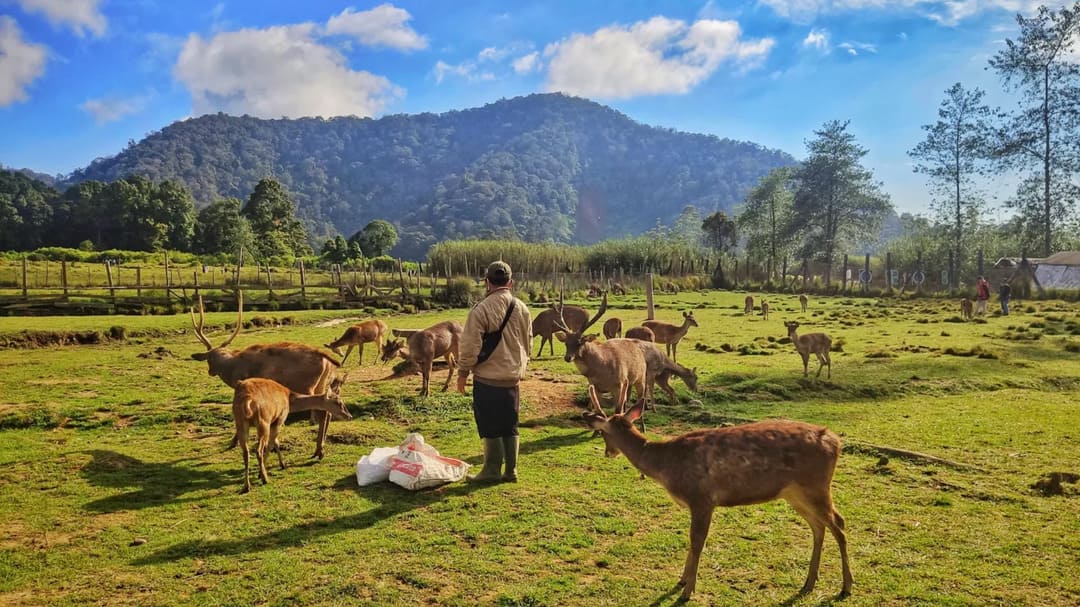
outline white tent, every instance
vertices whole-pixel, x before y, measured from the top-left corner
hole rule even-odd
[[[1035,278],[1043,289],[1069,290],[1080,289],[1080,251],[1062,251],[1040,261],[1035,269]]]

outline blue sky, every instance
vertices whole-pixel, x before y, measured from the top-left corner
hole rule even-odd
[[[131,0],[0,0],[0,164],[56,174],[79,168],[177,120],[217,111],[273,118],[318,115],[374,116],[462,109],[533,92],[561,91],[607,104],[643,123],[755,142],[803,157],[806,141],[827,119],[851,120],[850,130],[870,152],[865,160],[901,211],[925,212],[928,197],[923,178],[912,173],[907,152],[924,137],[919,126],[933,122],[945,90],[956,81],[986,90],[991,104],[1014,106],[986,62],[1008,38],[1016,38],[1015,13],[1029,14],[1039,3],[1026,0],[845,0],[651,1],[595,2],[591,0],[368,2],[237,0],[218,2]],[[1004,180],[988,185],[999,201],[1013,192]]]

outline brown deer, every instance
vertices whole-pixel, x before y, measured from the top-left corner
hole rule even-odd
[[[622,320],[616,317],[611,317],[603,324],[602,331],[605,339],[621,338],[622,330]]]
[[[804,377],[808,376],[808,361],[811,353],[815,354],[819,362],[819,368],[815,378],[819,378],[823,366],[828,365],[828,373],[827,378],[831,380],[831,360],[830,356],[831,340],[825,333],[812,333],[799,336],[795,333],[800,324],[796,321],[784,322],[785,326],[788,330],[788,335],[801,357],[804,365]]]
[[[747,295],[744,300],[744,315],[749,315],[753,312],[754,304],[754,300],[751,295]]]
[[[674,325],[669,323],[653,320],[643,321],[642,326],[649,328],[654,334],[654,342],[666,344],[666,349],[667,353],[673,360],[677,360],[677,346],[679,341],[687,334],[688,330],[691,326],[695,327],[699,326],[693,315],[692,311],[688,312],[683,312],[684,321],[682,325]]]
[[[973,317],[973,305],[971,300],[967,298],[963,298],[960,302],[961,318],[965,320],[971,320]]]
[[[208,375],[220,377],[225,384],[232,388],[241,380],[253,377],[270,378],[299,394],[313,394],[324,393],[333,385],[340,363],[321,351],[305,344],[286,342],[252,345],[242,350],[226,348],[238,335],[242,327],[243,292],[237,291],[238,311],[236,326],[231,336],[218,346],[214,347],[204,332],[205,317],[203,299],[199,297],[199,318],[196,322],[193,308],[189,309],[196,336],[206,348],[206,352],[191,354],[192,359],[208,362]],[[330,418],[321,412],[312,412],[312,419],[319,426],[316,439],[316,448],[312,458],[324,459],[324,445]],[[234,435],[229,446],[230,450],[238,444],[238,437]]]
[[[629,397],[629,391],[632,386],[636,388],[639,396],[645,395],[647,365],[638,341],[630,339],[615,339],[602,343],[596,341],[596,334],[584,335],[585,331],[603,315],[607,308],[607,297],[605,292],[599,311],[591,319],[576,330],[572,330],[561,316],[555,323],[559,330],[555,336],[567,346],[565,361],[574,363],[579,372],[588,379],[590,404],[596,411],[603,411],[600,405],[599,393],[612,392],[618,412],[622,412]],[[560,293],[560,305],[558,311],[562,309]]]
[[[784,498],[809,524],[813,533],[813,549],[807,578],[799,594],[811,593],[817,581],[825,531],[829,529],[838,544],[841,557],[843,582],[841,596],[850,595],[853,581],[848,560],[844,520],[832,502],[831,485],[841,446],[838,436],[827,428],[795,421],[772,420],[725,428],[698,430],[668,440],[650,441],[632,425],[642,414],[645,403],[639,403],[625,414],[609,418],[593,413],[585,413],[588,426],[602,433],[608,458],[623,453],[634,467],[663,486],[676,503],[688,508],[691,514],[690,547],[680,579],[683,601],[689,598],[695,590],[699,558],[707,538],[714,508],[757,504]]]
[[[381,360],[385,363],[397,356],[409,362],[420,370],[422,377],[422,387],[418,396],[425,397],[430,395],[429,385],[434,359],[442,357],[446,360],[449,372],[442,390],[447,392],[455,370],[460,338],[464,327],[456,321],[444,321],[409,336],[407,342],[399,339],[388,341],[383,347]]]
[[[359,365],[362,365],[363,352],[365,343],[374,342],[377,346],[378,350],[381,351],[388,328],[384,321],[371,319],[349,327],[341,337],[324,346],[341,357],[341,346],[347,345],[348,347],[341,361],[342,366],[354,347],[358,347]]]
[[[619,282],[614,282],[611,286],[611,294],[616,295],[625,296],[627,292],[625,287]]]
[[[808,296],[804,293],[805,294],[800,294],[799,299],[802,311],[804,314],[807,312],[808,302]]]
[[[250,427],[254,425],[257,431],[256,457],[259,469],[259,477],[265,485],[268,481],[265,458],[270,447],[277,452],[281,470],[285,467],[277,437],[289,413],[301,411],[319,411],[336,419],[351,419],[351,415],[337,391],[329,390],[325,394],[313,395],[299,394],[271,379],[261,378],[249,378],[238,381],[235,387],[232,409],[238,440],[244,463],[244,481],[241,493],[247,493],[250,489],[248,436]]]
[[[763,319],[768,320],[770,310],[770,306],[768,302],[762,300],[760,305],[762,313]]]
[[[668,396],[671,404],[677,404],[677,399],[674,389],[670,386],[669,381],[672,376],[680,377],[691,391],[697,392],[697,376],[696,369],[688,369],[677,363],[660,351],[656,344],[641,340],[636,340],[646,360],[646,394],[649,401],[653,401],[653,389],[655,384],[659,384]]]
[[[560,311],[550,308],[540,312],[532,321],[532,334],[541,336],[541,342],[537,353],[537,357],[541,356],[543,347],[545,343],[549,344],[550,355],[554,357],[553,336],[557,330],[556,323],[560,318]],[[562,312],[562,322],[572,330],[576,330],[586,323],[589,317],[585,309],[575,306],[564,306]]]
[[[634,327],[626,330],[624,337],[628,339],[636,339],[651,342],[655,342],[655,335],[652,330],[647,327]]]

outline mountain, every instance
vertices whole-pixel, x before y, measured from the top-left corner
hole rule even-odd
[[[587,242],[641,233],[660,222],[670,223],[686,205],[694,205],[706,213],[716,210],[731,212],[755,183],[771,169],[796,162],[789,154],[749,143],[643,125],[608,107],[584,99],[555,94],[535,94],[445,114],[392,115],[377,119],[348,117],[268,120],[215,114],[177,122],[134,143],[114,157],[98,159],[70,176],[64,186],[88,180],[109,181],[136,173],[156,181],[174,179],[186,183],[201,206],[226,196],[246,199],[259,179],[273,176],[288,188],[300,214],[320,236],[338,231],[349,237],[373,219],[386,219],[397,225],[401,238],[395,253],[410,258],[422,257],[431,243],[444,238],[507,237],[534,241]]]

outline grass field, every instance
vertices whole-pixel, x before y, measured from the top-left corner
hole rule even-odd
[[[418,377],[384,380],[391,368],[374,365],[371,345],[359,370],[353,353],[345,396],[355,419],[331,424],[326,460],[312,464],[314,428],[300,416],[283,431],[287,470],[270,469],[270,483],[241,496],[241,456],[225,449],[231,435],[230,390],[189,355],[201,349],[185,316],[157,317],[0,318],[0,336],[24,330],[100,330],[126,325],[128,340],[97,345],[0,350],[0,605],[524,605],[672,605],[688,544],[689,515],[650,480],[640,478],[624,458],[603,458],[603,443],[579,422],[585,381],[558,355],[536,358],[523,388],[521,482],[478,488],[461,483],[413,493],[388,483],[360,489],[355,483],[354,463],[374,447],[394,445],[416,430],[445,454],[481,463],[468,397],[450,393],[417,400]],[[740,419],[784,417],[826,424],[847,444],[834,481],[834,499],[846,519],[855,586],[852,596],[839,602],[840,570],[837,546],[827,537],[818,587],[810,596],[797,597],[810,558],[811,530],[785,502],[716,511],[691,605],[1080,605],[1080,486],[1065,481],[1058,496],[1031,487],[1049,472],[1080,473],[1080,305],[1058,301],[1014,302],[1014,315],[960,323],[955,303],[936,300],[813,299],[803,315],[794,296],[770,296],[772,318],[742,315],[742,293],[688,293],[659,297],[658,318],[674,321],[692,307],[699,323],[679,346],[680,362],[699,368],[701,393],[693,396],[676,380],[682,404],[646,413],[650,436],[660,437]],[[341,311],[286,312],[292,325],[245,330],[234,346],[284,339],[322,345],[342,333]],[[834,340],[832,380],[804,379],[794,346],[784,343],[783,319],[799,320],[807,331],[826,331]],[[461,311],[388,317],[390,327],[420,327],[466,314]],[[642,298],[613,298],[610,313],[630,325],[644,318]],[[957,462],[954,466],[895,456],[883,459],[871,444],[910,450]],[[233,314],[207,314],[219,342]]]

